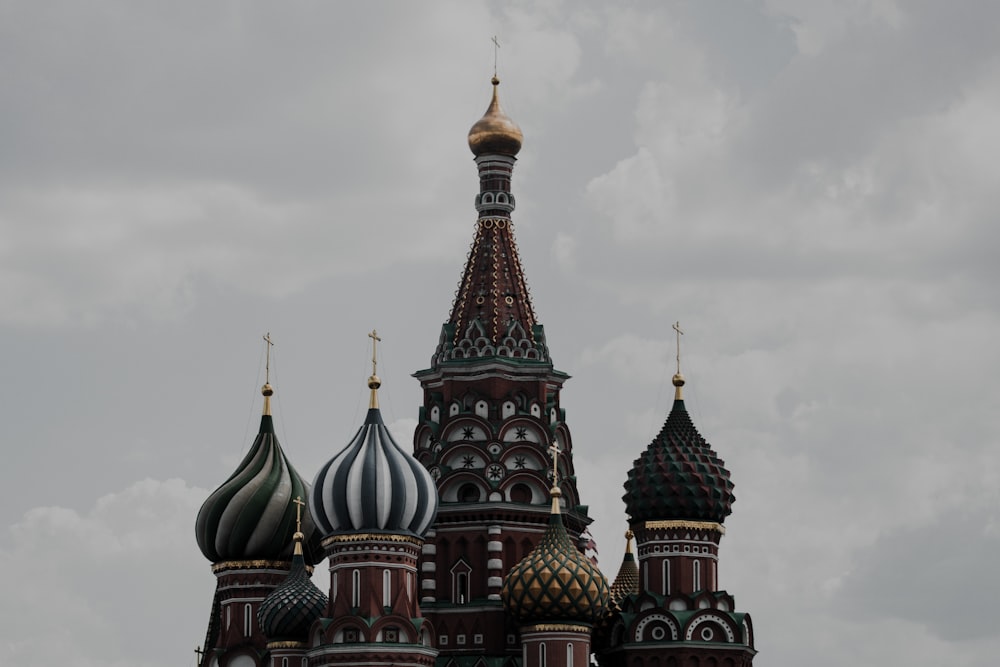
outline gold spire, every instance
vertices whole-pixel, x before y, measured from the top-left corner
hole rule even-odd
[[[372,373],[368,380],[368,386],[371,391],[369,409],[379,408],[377,395],[377,391],[381,384],[380,378],[376,375],[377,365],[377,343],[383,340],[377,335],[377,331],[375,329],[367,335],[373,340],[372,359]]]
[[[261,392],[264,398],[263,415],[271,415],[270,397],[273,395],[274,391],[269,382],[269,370],[270,348],[274,345],[269,332],[262,338],[265,342],[266,358],[266,368],[265,383],[262,387]]]
[[[294,555],[303,555],[302,542],[304,539],[304,535],[301,531],[301,516],[302,510],[305,505],[305,501],[302,501],[301,496],[297,496],[292,502],[296,505],[296,531],[293,536],[293,539],[295,543],[294,550]]]
[[[632,548],[632,541],[634,537],[634,533],[631,529],[627,529],[625,533],[626,543],[626,553],[633,553]]]
[[[552,486],[550,490],[550,494],[552,499],[551,514],[560,514],[561,510],[559,502],[561,495],[561,490],[559,486],[558,467],[558,457],[561,452],[559,448],[558,442],[553,442],[548,449],[552,458]]]
[[[676,348],[677,372],[673,377],[672,382],[675,387],[675,400],[683,400],[682,386],[686,383],[680,369],[680,336],[684,334],[679,325],[679,320],[672,327],[676,333]]]

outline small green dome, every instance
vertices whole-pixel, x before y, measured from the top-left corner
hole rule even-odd
[[[296,546],[290,570],[285,580],[264,599],[258,610],[257,618],[261,629],[269,641],[306,641],[309,629],[313,622],[322,616],[328,604],[328,598],[313,583],[306,568],[301,549],[302,533],[295,533]]]

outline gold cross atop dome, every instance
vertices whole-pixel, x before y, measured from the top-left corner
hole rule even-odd
[[[296,505],[296,532],[301,533],[301,516],[302,510],[305,505],[305,501],[302,501],[301,496],[297,496],[292,502]]]
[[[559,498],[561,497],[561,490],[559,486],[558,463],[558,456],[562,453],[558,443],[554,441],[548,449],[552,459],[552,486],[550,490],[550,494],[552,498],[552,514],[560,514]]]
[[[304,534],[302,532],[302,511],[306,503],[301,499],[300,495],[291,501],[296,505],[296,531],[293,536],[294,544],[293,555],[303,555],[303,551],[302,544],[305,538]]]
[[[271,415],[270,398],[274,392],[273,388],[269,382],[270,351],[274,344],[269,332],[262,337],[265,342],[266,359],[265,372],[265,383],[262,387],[261,392],[264,397],[264,402],[263,415]]]
[[[500,45],[496,36],[495,35],[491,38],[494,45],[494,78],[497,78],[498,71],[497,67],[498,57],[498,52],[500,48]]]
[[[382,340],[378,335],[374,328],[368,335],[372,340],[372,374],[368,380],[368,386],[371,392],[369,408],[374,409],[378,408],[377,390],[381,384],[380,378],[376,375],[377,365],[377,343]]]
[[[684,333],[680,327],[679,320],[672,325],[672,327],[676,333],[676,355],[677,369],[676,373],[673,377],[672,382],[675,387],[675,400],[683,400],[682,388],[685,384],[685,380],[680,370],[680,338]]]

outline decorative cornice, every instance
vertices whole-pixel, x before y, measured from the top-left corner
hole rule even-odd
[[[521,628],[521,633],[530,632],[576,632],[589,634],[592,630],[592,626],[581,624],[570,624],[548,623],[543,623]]]
[[[288,571],[291,566],[291,561],[255,559],[256,560],[237,560],[223,561],[213,564],[212,569],[213,573],[218,573],[226,570],[265,569]],[[307,571],[312,572],[313,566],[306,566]]]
[[[268,650],[281,649],[291,649],[308,648],[308,642],[290,641],[275,641],[266,643],[266,647]]]
[[[327,547],[339,543],[346,543],[375,541],[405,543],[422,546],[425,541],[421,538],[407,535],[382,533],[352,533],[350,534],[342,534],[327,536],[322,542],[322,547]]]
[[[632,524],[634,528],[640,528],[650,530],[673,529],[675,528],[680,529],[699,530],[714,531],[725,535],[725,527],[717,522],[694,521],[684,520],[659,520],[655,521],[648,521]]]

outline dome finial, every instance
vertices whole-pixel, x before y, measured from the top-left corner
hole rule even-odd
[[[374,329],[368,335],[372,340],[372,374],[368,379],[368,383],[371,393],[369,409],[375,409],[379,407],[377,395],[377,391],[381,384],[381,379],[376,375],[377,365],[377,343],[383,340],[377,335],[377,331]]]
[[[552,486],[550,490],[550,494],[552,499],[551,514],[560,514],[561,512],[559,501],[561,494],[561,490],[559,486],[558,458],[561,453],[558,442],[553,442],[548,449],[552,459]]]
[[[264,398],[263,415],[271,415],[270,397],[273,395],[274,391],[269,382],[269,371],[270,349],[274,344],[271,339],[269,331],[264,337],[266,354],[265,379],[265,384],[261,387],[261,392]]]
[[[497,70],[498,54],[499,48],[501,47],[495,34],[492,38],[492,41],[494,45],[494,72],[493,76],[494,86],[495,86],[499,83]]]
[[[626,553],[633,553],[632,548],[632,541],[634,538],[634,533],[631,529],[627,529],[625,533],[626,543]]]
[[[684,333],[680,327],[678,320],[672,327],[676,333],[676,353],[677,369],[676,373],[673,377],[672,382],[675,387],[675,400],[683,400],[682,386],[686,383],[680,369],[680,338]]]
[[[306,503],[301,498],[301,496],[297,496],[292,502],[296,505],[296,531],[293,535],[293,539],[295,544],[294,549],[294,555],[302,555],[302,543],[304,539],[304,535],[301,531],[301,522],[302,510]]]

